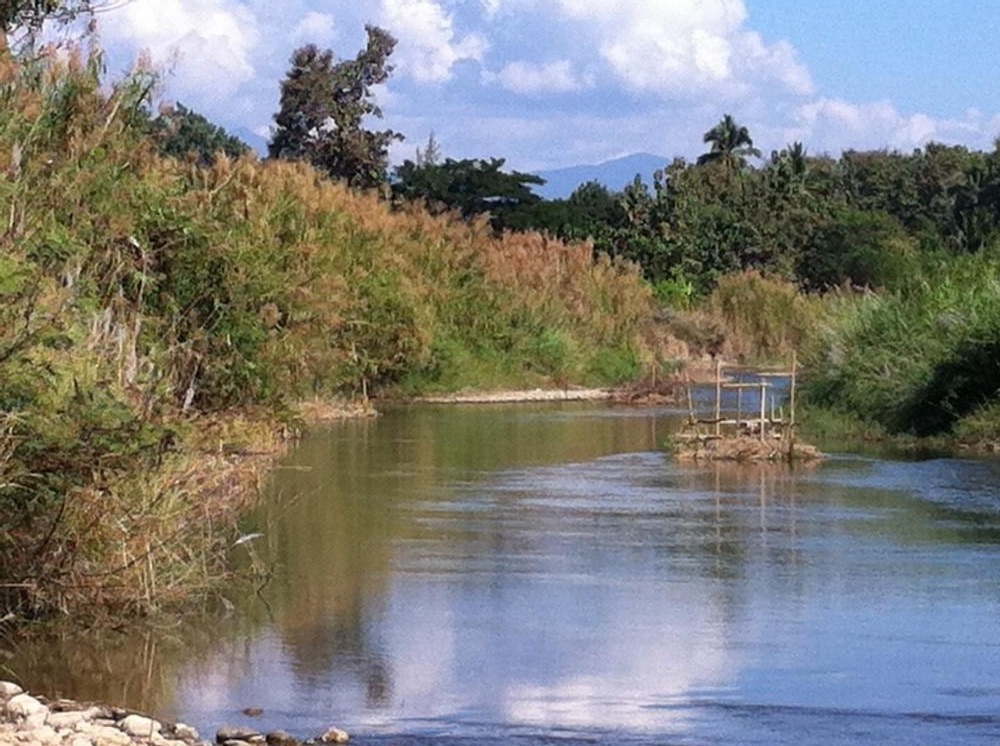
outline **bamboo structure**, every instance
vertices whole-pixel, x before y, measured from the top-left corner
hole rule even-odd
[[[771,374],[753,382],[728,382],[724,380],[722,363],[716,364],[715,397],[711,416],[703,416],[696,411],[689,381],[687,394],[689,417],[685,427],[676,439],[678,444],[677,453],[679,457],[695,460],[776,461],[811,460],[822,456],[813,446],[796,443],[795,426],[797,359],[793,356],[790,371]],[[789,409],[787,419],[782,405],[776,411],[774,385],[769,377],[786,377],[790,380]],[[724,391],[736,391],[737,407],[735,416],[723,415],[722,399]],[[755,417],[743,415],[743,393],[755,391],[758,398]]]

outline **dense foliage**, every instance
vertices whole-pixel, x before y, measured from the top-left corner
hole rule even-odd
[[[269,155],[274,158],[306,161],[320,171],[353,187],[370,188],[383,184],[387,177],[389,145],[402,136],[390,130],[376,131],[366,129],[366,119],[382,117],[382,112],[374,100],[372,88],[386,81],[393,69],[387,62],[397,41],[383,29],[367,25],[367,45],[353,60],[335,62],[332,50],[321,50],[311,43],[298,49],[292,54],[290,70],[281,85],[280,109],[275,116],[275,129],[269,145]]]
[[[658,364],[657,334],[649,325],[652,296],[633,266],[534,234],[495,235],[485,223],[436,217],[419,208],[392,211],[383,200],[322,177],[307,163],[295,161],[163,156],[144,113],[150,80],[140,73],[108,89],[100,80],[97,56],[20,61],[0,56],[0,165],[5,221],[0,252],[0,616],[74,610],[145,611],[198,587],[234,533],[217,512],[227,472],[226,450],[243,436],[218,432],[220,412],[279,411],[303,397],[480,385],[536,385],[546,382],[611,383]],[[194,461],[215,460],[208,473],[192,467],[191,442],[209,450]]]
[[[981,152],[933,143],[908,154],[886,151],[846,152],[839,158],[809,156],[802,143],[793,143],[754,168],[749,160],[760,156],[747,129],[727,115],[703,136],[709,150],[693,163],[679,158],[650,176],[637,175],[634,183],[617,194],[596,183],[584,184],[566,200],[518,200],[516,228],[533,228],[567,240],[591,239],[597,251],[636,262],[667,301],[689,286],[697,296],[709,293],[721,276],[751,270],[787,279],[805,290],[822,291],[843,287],[892,289],[929,264],[982,250],[1000,236],[1000,150]],[[447,189],[454,194],[476,193],[478,175],[467,169],[419,169],[411,165],[397,171],[397,194],[434,199],[440,185],[426,176],[449,170]],[[504,203],[465,202],[462,213],[499,213]],[[493,174],[516,185],[518,174]]]
[[[1000,439],[1000,420],[994,411],[1000,398],[1000,259],[993,250],[939,265],[931,281],[917,277],[893,293],[868,294],[859,302],[844,305],[841,313],[806,348],[806,358],[811,374],[806,392],[812,401],[880,424],[890,432],[927,436],[963,430],[970,437],[995,443]],[[974,433],[962,420],[978,419]]]
[[[147,128],[160,153],[167,156],[178,158],[193,158],[202,166],[211,165],[219,154],[234,158],[249,154],[251,150],[249,146],[217,125],[213,124],[200,114],[189,109],[180,102],[173,105],[162,107],[157,116],[149,120]]]
[[[431,212],[454,212],[466,219],[487,214],[495,231],[522,229],[533,222],[531,208],[542,200],[531,191],[531,185],[544,183],[540,177],[519,172],[503,172],[504,159],[469,159],[455,160],[449,158],[440,163],[426,160],[422,162],[408,160],[396,168],[392,190],[397,200],[422,201]]]
[[[82,14],[89,13],[98,3],[87,0],[0,0],[0,30],[5,36],[16,30],[30,33],[39,30],[45,21],[68,21]]]

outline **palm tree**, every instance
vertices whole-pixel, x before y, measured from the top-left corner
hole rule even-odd
[[[784,194],[790,194],[804,189],[808,170],[807,152],[801,142],[796,141],[780,151],[772,151],[769,172],[779,191]]]
[[[700,156],[697,161],[698,166],[717,162],[722,164],[731,180],[734,173],[744,168],[748,157],[760,157],[761,151],[754,146],[747,127],[739,125],[730,114],[726,114],[719,123],[706,132],[703,137],[703,142],[711,145],[709,152]]]

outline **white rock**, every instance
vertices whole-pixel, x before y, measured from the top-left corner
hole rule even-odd
[[[51,726],[43,725],[40,727],[18,733],[17,739],[23,743],[45,745],[58,743],[61,739],[57,732]]]
[[[240,726],[222,726],[217,730],[216,737],[216,743],[223,743],[230,740],[238,740],[248,742],[256,736],[262,736],[256,729]]]
[[[19,693],[8,700],[5,707],[7,715],[13,718],[20,719],[25,718],[35,713],[42,712],[48,713],[48,708],[36,699],[28,694],[24,693]]]
[[[121,730],[130,735],[145,738],[151,738],[159,733],[162,727],[161,723],[151,718],[135,714],[131,714],[124,718],[119,724]]]
[[[58,729],[60,728],[75,729],[79,722],[91,719],[92,715],[88,717],[88,712],[84,711],[67,711],[63,712],[54,712],[49,714],[47,723],[54,728]]]
[[[330,727],[320,738],[320,740],[325,743],[336,743],[340,744],[349,742],[350,738],[349,734],[344,730],[334,727]]]
[[[0,681],[0,701],[5,702],[14,696],[23,693],[23,688],[12,682]]]
[[[46,725],[49,714],[48,708],[30,714],[19,721],[19,730],[24,731],[38,729]]]
[[[81,711],[87,721],[107,717],[107,708],[97,705],[93,705]]]
[[[133,743],[131,737],[117,728],[110,726],[100,725],[92,726],[88,735],[96,746],[128,746]]]
[[[199,734],[196,729],[183,723],[177,723],[174,727],[174,733],[178,739],[193,742],[199,740]]]
[[[94,746],[94,742],[89,738],[81,735],[77,735],[72,738],[68,741],[68,746]]]

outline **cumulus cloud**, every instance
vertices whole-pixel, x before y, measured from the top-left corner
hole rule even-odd
[[[484,82],[489,83],[495,81],[511,92],[526,95],[573,92],[589,87],[593,84],[593,80],[576,74],[570,61],[560,60],[542,64],[519,61],[508,64],[498,73],[484,73]]]
[[[987,148],[999,122],[996,117],[984,117],[980,112],[973,110],[966,112],[964,118],[935,118],[923,113],[903,114],[888,100],[863,103],[850,102],[842,99],[821,97],[797,107],[790,115],[790,127],[784,131],[788,139],[817,144],[812,150],[836,153],[844,149],[890,149],[905,152],[924,146],[929,142],[939,142],[949,144],[966,144],[972,147]]]
[[[483,37],[477,34],[469,34],[457,39],[452,16],[446,12],[440,4],[431,0],[382,0],[382,19],[387,29],[400,40],[395,56],[399,72],[423,83],[440,83],[451,79],[453,65],[462,60],[481,60],[487,46]]]
[[[293,34],[294,39],[325,46],[331,43],[335,36],[334,18],[328,14],[316,12],[308,12],[295,27]]]
[[[742,0],[558,0],[558,6],[567,18],[587,25],[597,37],[600,55],[625,86],[635,91],[670,97],[690,98],[710,94],[734,98],[745,97],[765,87],[777,87],[781,92],[799,95],[811,93],[812,83],[807,69],[798,59],[794,47],[785,41],[767,45],[759,34],[746,28],[747,12]]]
[[[197,96],[228,95],[255,76],[254,52],[261,39],[255,16],[241,4],[224,0],[134,0],[118,10],[112,23],[102,27],[102,35],[113,42],[126,42],[138,50],[146,50],[158,65],[171,65],[180,88]]]
[[[291,0],[130,0],[99,16],[110,69],[122,70],[144,50],[166,70],[163,96],[186,103],[228,129],[265,132],[276,109],[279,88],[292,49],[308,41],[333,48],[340,57],[353,57],[367,21],[384,27],[400,40],[391,61],[395,73],[377,92],[387,126],[407,134],[410,148],[433,131],[450,157],[506,157],[510,167],[525,170],[595,162],[639,151],[692,158],[704,151],[701,135],[727,112],[749,127],[757,145],[766,153],[798,139],[813,153],[884,147],[908,150],[932,140],[989,149],[1000,125],[997,115],[972,110],[946,117],[904,110],[893,89],[880,94],[893,100],[861,102],[815,90],[811,75],[793,43],[769,37],[748,11],[746,0],[378,0],[367,3]]]

